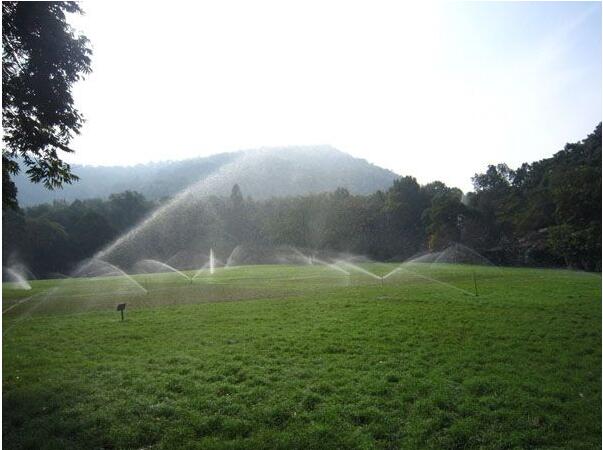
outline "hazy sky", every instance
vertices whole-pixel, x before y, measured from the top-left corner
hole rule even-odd
[[[68,158],[71,162],[102,165],[131,164],[208,155],[214,153],[267,146],[327,144],[403,175],[414,175],[423,183],[438,179],[468,190],[471,176],[489,163],[506,162],[512,167],[546,157],[561,149],[565,142],[583,139],[601,119],[601,3],[430,3],[405,6],[396,1],[302,1],[225,1],[215,2],[82,2],[86,15],[71,22],[91,39],[94,50],[92,74],[75,88],[76,103],[88,120],[73,143],[78,154]]]

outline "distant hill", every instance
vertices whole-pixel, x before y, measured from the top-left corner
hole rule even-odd
[[[73,166],[73,172],[80,177],[80,181],[56,191],[45,190],[42,185],[30,183],[22,173],[15,178],[18,191],[18,199],[21,206],[27,206],[59,200],[68,200],[106,197],[113,193],[134,189],[150,199],[157,199],[173,196],[189,186],[224,171],[230,164],[235,166],[238,160],[253,158],[257,163],[248,166],[231,177],[227,177],[229,182],[237,182],[241,187],[244,195],[259,199],[277,196],[296,195],[334,190],[338,187],[343,187],[356,194],[365,194],[388,188],[398,174],[353,157],[330,146],[305,146],[261,149],[219,154],[180,161],[170,161],[132,166]],[[216,195],[228,194],[231,187],[227,182],[216,186]]]

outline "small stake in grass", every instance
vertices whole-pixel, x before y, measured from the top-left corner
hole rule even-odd
[[[126,307],[126,303],[122,303],[117,305],[117,311],[120,311],[121,313],[121,319],[123,322],[124,318],[124,311]]]
[[[473,272],[473,277],[474,285],[475,295],[476,297],[479,296],[478,291],[476,279],[476,275],[474,270]]]

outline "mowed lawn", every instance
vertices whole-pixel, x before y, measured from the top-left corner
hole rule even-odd
[[[404,273],[389,277],[385,283],[355,274],[347,280],[335,272],[323,278],[312,269],[257,267],[191,283],[171,277],[139,279],[149,292],[129,298],[127,289],[114,293],[100,281],[88,296],[68,295],[71,290],[55,281],[36,281],[29,293],[5,288],[3,324],[3,448],[130,448],[134,449],[229,448],[601,448],[601,276],[557,270],[477,269],[477,282],[472,281],[475,268],[458,266],[453,273]],[[114,309],[117,302],[129,302],[124,323]],[[373,268],[380,275],[396,266]],[[39,294],[56,287],[52,298]],[[477,283],[479,296],[472,295]]]

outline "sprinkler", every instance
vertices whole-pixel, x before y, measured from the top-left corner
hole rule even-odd
[[[380,278],[381,282],[381,286],[383,287],[384,283],[384,278],[382,275]]]
[[[473,270],[473,278],[474,284],[475,296],[477,297],[479,296],[478,291],[476,277],[475,270]]]
[[[124,318],[124,311],[126,307],[126,303],[122,303],[117,305],[117,311],[121,312],[121,319],[123,322]]]

